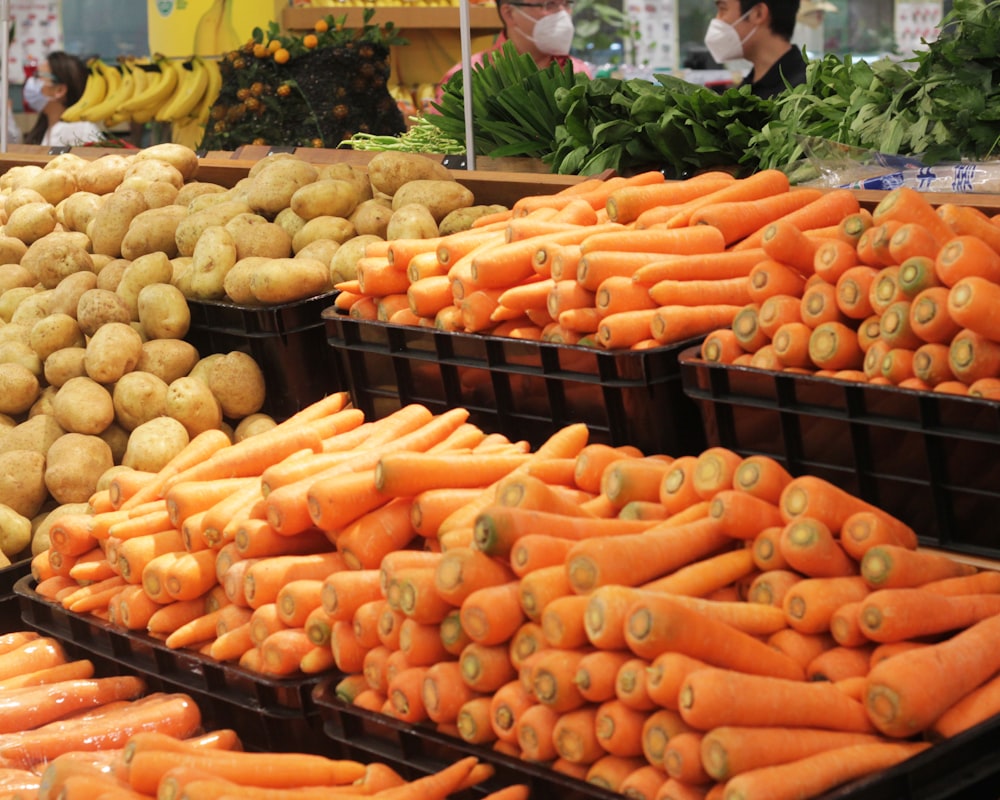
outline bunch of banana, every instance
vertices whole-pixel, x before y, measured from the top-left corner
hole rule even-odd
[[[193,62],[201,61],[200,68],[207,74],[205,86],[197,101],[185,114],[178,114],[171,121],[171,141],[196,149],[201,142],[212,109],[221,91],[223,80],[220,66],[217,60],[203,59],[195,56]],[[189,82],[193,79],[189,77]]]
[[[89,63],[89,71],[84,90],[79,99],[64,110],[61,119],[67,122],[75,122],[82,120],[82,114],[86,109],[103,101],[108,91],[107,77],[99,66],[103,63],[98,59],[92,59]]]
[[[110,125],[128,119],[121,114],[120,109],[122,103],[134,94],[135,84],[132,63],[127,59],[121,58],[118,67],[110,65],[103,61],[98,61],[97,67],[104,76],[107,82],[107,90],[104,97],[100,102],[84,108],[80,114],[80,119]],[[113,116],[119,119],[112,120]]]
[[[176,88],[171,97],[155,112],[154,119],[159,122],[173,122],[189,116],[202,99],[208,87],[209,79],[209,69],[204,59],[196,55],[185,65],[180,65],[176,68],[178,73],[178,80]]]
[[[178,65],[165,56],[158,55],[153,58],[153,64],[157,69],[147,73],[147,85],[122,103],[121,109],[132,122],[141,124],[153,120],[156,114],[173,96],[177,89],[180,77]]]

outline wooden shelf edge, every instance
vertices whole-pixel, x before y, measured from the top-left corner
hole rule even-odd
[[[423,7],[400,6],[376,6],[372,22],[378,24],[392,22],[398,30],[405,35],[406,29],[458,29],[460,18],[460,9],[456,7],[433,6]],[[347,27],[360,26],[363,22],[364,7],[351,6],[340,8],[332,7],[310,8],[287,8],[282,11],[282,24],[285,29],[291,31],[311,30],[317,20],[332,14],[335,20],[345,16]],[[470,28],[476,30],[488,29],[492,30],[499,29],[500,25],[495,6],[473,6],[469,10]]]

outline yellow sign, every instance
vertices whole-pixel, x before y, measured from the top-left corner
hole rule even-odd
[[[288,4],[280,0],[148,0],[148,30],[150,52],[173,57],[188,57],[194,54],[206,56],[218,56],[237,48],[250,39],[254,28],[266,29],[272,21],[280,22],[280,10]]]

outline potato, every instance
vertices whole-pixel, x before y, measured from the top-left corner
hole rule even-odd
[[[282,258],[290,256],[292,251],[292,238],[282,227],[258,214],[248,213],[238,215],[227,222],[224,226],[233,238],[236,247],[237,261],[252,256],[274,258]]]
[[[112,394],[115,421],[126,431],[132,431],[141,424],[165,413],[167,389],[167,384],[161,379],[151,373],[134,371],[124,375],[116,382]]]
[[[113,291],[99,288],[83,291],[80,296],[76,311],[76,317],[81,329],[86,336],[91,337],[103,326],[109,323],[127,323],[131,321],[131,314],[124,300]]]
[[[364,201],[357,206],[349,218],[356,228],[358,235],[372,234],[384,239],[392,212],[391,202],[381,199],[373,199]]]
[[[7,233],[0,235],[0,263],[5,264],[18,264],[26,251],[28,246],[24,241]]]
[[[221,299],[224,295],[223,284],[226,274],[235,264],[237,260],[236,246],[232,236],[222,225],[206,227],[199,238],[192,256],[192,262],[186,285],[178,286],[187,297],[202,300]]]
[[[88,376],[69,378],[58,390],[53,401],[53,414],[57,422],[65,431],[88,434],[100,434],[115,418],[113,396],[109,390]]]
[[[173,268],[165,252],[156,251],[140,256],[131,262],[124,270],[114,292],[122,299],[129,310],[131,321],[139,321],[138,297],[141,290],[145,287],[152,284],[169,283],[173,276]]]
[[[0,295],[12,288],[30,288],[37,285],[37,278],[33,273],[18,264],[0,264]]]
[[[45,359],[43,366],[43,374],[46,383],[53,387],[60,387],[72,378],[86,376],[86,370],[84,364],[86,350],[84,346],[63,348],[52,353]]]
[[[121,244],[121,254],[123,258],[133,260],[143,255],[155,252],[162,252],[169,260],[178,255],[176,233],[179,223],[189,215],[186,206],[175,203],[160,206],[151,207],[135,216],[132,220]]]
[[[177,251],[180,256],[193,256],[196,245],[205,229],[216,226],[223,226],[231,219],[239,214],[252,212],[252,208],[245,202],[227,200],[214,203],[201,210],[192,212],[178,224],[175,234]],[[206,195],[202,197],[213,197],[213,195]]]
[[[31,519],[18,513],[8,506],[0,504],[0,552],[11,560],[29,548],[32,537],[32,526]]]
[[[217,362],[223,358],[224,354],[220,353],[213,353],[198,359],[194,366],[190,370],[189,375],[202,381],[207,385],[209,384],[211,370]]]
[[[330,264],[331,283],[335,284],[339,282],[353,280],[357,278],[357,262],[364,254],[365,249],[369,243],[383,241],[380,237],[373,234],[362,234],[343,243],[334,254]]]
[[[28,412],[28,419],[41,415],[54,416],[54,398],[58,391],[58,387],[49,385],[42,387],[36,400],[32,405]]]
[[[137,186],[141,191],[143,182],[165,183],[179,190],[184,182],[183,174],[177,168],[166,161],[156,158],[149,158],[137,159],[133,158],[127,168],[122,181],[122,186]]]
[[[305,222],[303,226],[294,236],[292,242],[292,251],[296,253],[311,242],[317,239],[330,239],[342,244],[356,235],[356,231],[352,223],[345,218],[330,216],[320,216]]]
[[[227,273],[223,282],[223,289],[226,297],[234,303],[241,305],[257,305],[258,301],[251,292],[250,285],[250,277],[256,269],[272,259],[259,256],[250,256],[240,259]]]
[[[54,415],[48,414],[37,414],[0,434],[0,452],[5,452],[13,450],[27,450],[37,452],[45,455],[52,443],[66,432],[58,422]]]
[[[87,344],[84,365],[88,375],[99,383],[110,384],[120,379],[124,374],[133,370],[140,356],[143,342],[139,333],[129,325],[119,322],[109,322],[102,326],[92,335]]]
[[[25,185],[27,181],[41,171],[42,167],[36,164],[26,164],[12,167],[4,172],[0,177],[0,190],[15,190]]]
[[[54,206],[74,193],[77,189],[77,180],[73,173],[65,169],[54,168],[50,169],[46,168],[25,183],[25,187],[35,190],[44,197],[45,201]]]
[[[143,331],[148,339],[183,339],[191,325],[191,312],[186,299],[180,289],[168,283],[155,283],[143,287],[138,296],[138,320]]]
[[[133,158],[137,160],[150,159],[164,161],[174,166],[181,174],[184,181],[190,181],[197,175],[199,163],[197,153],[190,148],[180,144],[171,142],[158,143],[139,150]]]
[[[193,377],[182,377],[169,384],[165,395],[164,414],[180,422],[192,438],[205,430],[218,429],[222,422],[222,408],[216,397],[205,383]]]
[[[293,239],[296,234],[304,225],[306,220],[298,216],[290,207],[281,210],[274,218],[274,223],[280,226]]]
[[[21,515],[30,518],[38,514],[48,496],[44,478],[46,459],[41,453],[29,450],[13,450],[0,454],[0,503],[8,506]]]
[[[446,216],[453,211],[473,205],[475,196],[468,188],[453,180],[413,180],[401,187],[393,196],[392,204],[394,210],[413,203],[423,205],[430,211],[436,222],[440,222]]]
[[[9,193],[5,198],[3,204],[4,213],[9,217],[14,210],[28,203],[46,203],[48,202],[42,194],[36,190],[27,186],[23,186]]]
[[[475,221],[481,217],[506,211],[508,207],[498,204],[489,205],[474,205],[456,209],[445,216],[439,224],[440,235],[446,235],[470,229]]]
[[[90,223],[105,198],[93,192],[78,191],[66,199],[57,206],[57,217],[65,229],[85,233]]]
[[[21,260],[20,265],[33,273],[44,288],[53,289],[67,276],[80,272],[94,272],[94,265],[90,253],[80,243],[75,234],[54,232],[33,242],[29,247]]]
[[[251,356],[240,351],[231,351],[213,362],[208,373],[208,386],[219,402],[225,417],[232,419],[239,419],[261,410],[265,399],[266,388],[264,375],[260,367]]]
[[[47,202],[33,202],[21,206],[13,211],[9,216],[4,226],[5,235],[21,240],[27,246],[56,229],[57,221],[55,207]]]
[[[121,246],[132,220],[140,213],[149,207],[141,192],[133,188],[120,188],[106,197],[86,229],[93,243],[93,252],[117,257],[121,256]]]
[[[336,241],[325,239],[317,239],[306,245],[293,256],[296,258],[310,258],[322,261],[329,266],[334,255],[341,245]]]
[[[259,433],[263,433],[276,427],[277,423],[272,417],[266,414],[258,412],[244,417],[236,426],[234,430],[233,439],[234,443],[250,437]]]
[[[15,341],[30,346],[30,327],[22,324],[9,323],[0,325],[0,342]]]
[[[430,157],[420,154],[391,151],[384,151],[375,154],[368,164],[368,175],[372,186],[375,190],[391,196],[402,186],[412,181],[429,179],[444,180],[454,180],[452,173],[439,162]]]
[[[297,161],[301,159],[292,152],[285,152],[280,151],[269,153],[253,163],[248,171],[247,177],[252,180],[263,170],[278,161]]]
[[[121,463],[132,468],[149,472],[157,472],[189,443],[190,439],[182,423],[168,416],[161,416],[144,423],[132,431]]]
[[[76,319],[80,299],[84,292],[97,288],[98,276],[95,272],[81,271],[65,277],[59,283],[51,292],[48,305],[51,314],[64,314]]]
[[[179,377],[189,374],[199,359],[199,354],[196,347],[187,341],[170,339],[151,339],[143,343],[139,360],[136,364],[135,371],[149,372],[168,384]]]
[[[11,314],[10,323],[25,325],[29,329],[36,322],[49,314],[52,290],[41,290],[23,298]]]
[[[84,502],[94,494],[99,477],[114,464],[111,448],[100,437],[79,433],[67,433],[53,444],[48,453],[44,475],[45,486],[58,503],[75,503]]]
[[[387,226],[386,238],[390,240],[397,239],[414,238],[418,239],[433,238],[439,235],[439,231],[436,220],[430,210],[422,204],[411,203],[394,210]]]
[[[320,216],[349,217],[361,201],[360,193],[356,185],[349,181],[334,179],[323,179],[314,181],[296,190],[289,200],[289,207],[299,216],[307,221]]]
[[[332,179],[348,181],[356,186],[361,201],[373,198],[373,189],[366,168],[346,162],[335,162],[319,168],[318,180]]]
[[[79,191],[88,192],[98,195],[104,195],[113,192],[121,183],[129,166],[132,162],[132,158],[116,153],[110,153],[93,160],[79,170],[76,176]]]
[[[42,361],[29,343],[17,340],[0,341],[0,363],[9,363],[20,364],[29,370],[38,378],[42,378]]]
[[[256,268],[249,277],[249,288],[253,296],[259,301],[266,304],[279,304],[314,296],[332,289],[328,264],[317,259],[296,257],[283,259],[270,259]]]
[[[149,210],[177,204],[175,199],[180,190],[173,184],[163,181],[157,181],[143,177],[134,176],[123,182],[122,187],[136,188],[142,195]]]
[[[67,314],[55,313],[49,315],[35,323],[30,330],[29,345],[40,360],[45,361],[53,352],[69,347],[85,347],[86,340],[75,318]]]
[[[179,190],[175,203],[186,206],[197,197],[209,194],[223,194],[227,192],[226,187],[216,183],[205,181],[196,181],[187,181]]]
[[[37,399],[40,387],[38,378],[33,372],[23,365],[15,363],[0,363],[0,413],[16,415],[26,412]]]
[[[97,273],[97,279],[96,288],[104,289],[115,293],[125,271],[131,264],[131,260],[122,258],[111,258]]]
[[[251,208],[272,218],[283,209],[290,206],[291,196],[300,188],[316,180],[318,176],[317,168],[304,160],[294,158],[278,160],[265,166],[253,175],[253,182],[249,189],[247,200]]]

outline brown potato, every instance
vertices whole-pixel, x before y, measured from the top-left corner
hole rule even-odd
[[[196,245],[205,229],[215,226],[223,226],[231,219],[239,214],[252,212],[252,208],[245,202],[232,200],[221,200],[211,204],[200,210],[194,211],[189,210],[189,215],[178,224],[175,234],[177,251],[180,256],[192,256]],[[216,197],[213,195],[203,195],[200,199]]]
[[[103,326],[109,323],[127,323],[131,321],[131,314],[124,300],[113,291],[105,289],[96,288],[84,291],[80,296],[76,311],[76,317],[81,329],[86,336],[91,337]]]
[[[413,180],[398,189],[393,196],[393,209],[396,210],[408,204],[420,204],[427,208],[438,223],[451,212],[461,208],[466,208],[474,204],[474,196],[471,190],[454,180]]]
[[[324,239],[317,239],[306,245],[293,256],[296,258],[310,258],[322,261],[328,265],[330,264],[334,255],[341,245],[336,241]]]
[[[0,553],[9,559],[14,559],[30,547],[32,536],[32,524],[30,519],[22,515],[5,505],[0,504]]]
[[[292,239],[292,251],[296,253],[311,242],[320,239],[330,239],[342,244],[356,235],[356,231],[352,223],[344,217],[320,216],[307,221]]]
[[[132,431],[142,423],[166,413],[167,383],[151,373],[134,371],[122,376],[115,384],[112,394],[115,421],[126,431]]]
[[[191,269],[186,275],[187,281],[177,287],[187,296],[193,299],[206,300],[221,299],[224,295],[223,283],[227,273],[235,264],[237,260],[236,244],[231,235],[222,224],[203,229],[192,255]]]
[[[349,217],[361,201],[361,195],[355,183],[337,179],[320,179],[303,186],[293,193],[289,201],[289,207],[299,216],[306,220],[322,216]]]
[[[58,503],[83,503],[94,494],[98,480],[103,473],[114,465],[111,449],[100,437],[78,433],[67,433],[53,444],[48,453],[44,475],[45,487]]]
[[[134,157],[138,160],[148,159],[164,161],[174,166],[181,174],[183,181],[193,180],[197,175],[199,164],[197,153],[190,148],[180,144],[171,142],[163,142],[146,147],[138,151]]]
[[[45,381],[50,386],[59,388],[72,378],[86,376],[86,370],[84,364],[86,350],[84,346],[63,348],[52,353],[46,358],[43,367],[43,373]]]
[[[142,181],[169,185],[179,190],[184,182],[184,178],[180,171],[173,165],[161,159],[152,157],[140,159],[133,158],[127,168],[122,183],[123,187],[131,185],[141,187]]]
[[[86,340],[75,318],[67,314],[59,313],[52,313],[35,323],[31,329],[29,343],[32,349],[43,362],[54,352],[69,347],[85,347]]]
[[[155,251],[140,256],[133,260],[124,270],[116,288],[115,292],[125,303],[129,310],[131,321],[139,321],[138,296],[144,287],[154,284],[169,283],[173,276],[173,267],[165,252]]]
[[[248,192],[247,201],[252,209],[272,218],[283,209],[290,206],[291,197],[300,188],[316,180],[318,176],[318,168],[299,158],[277,160],[264,166],[252,176],[253,180]]]
[[[255,305],[259,303],[250,289],[250,279],[253,273],[257,268],[271,260],[270,258],[258,256],[251,256],[240,259],[227,273],[223,282],[223,289],[227,298],[234,303],[241,305]]]
[[[4,200],[3,207],[5,214],[9,217],[14,210],[28,203],[46,203],[48,202],[42,194],[36,190],[27,186],[23,186],[12,191],[8,194]]]
[[[29,329],[34,323],[48,315],[51,311],[50,305],[52,290],[42,290],[23,298],[14,310],[10,318],[11,323],[24,325]]]
[[[319,168],[318,180],[329,179],[344,180],[354,184],[357,189],[361,201],[373,198],[373,189],[367,171],[364,167],[346,162],[335,162]]]
[[[93,244],[93,252],[117,257],[121,256],[121,245],[132,221],[137,215],[149,207],[141,192],[133,188],[122,187],[106,197],[89,224],[87,230]]]
[[[372,199],[364,201],[357,206],[349,218],[356,228],[358,235],[372,234],[385,239],[389,221],[392,216],[391,202],[381,199]]]
[[[41,388],[38,398],[32,405],[28,412],[28,419],[40,415],[45,415],[54,416],[53,409],[53,405],[55,396],[59,388],[49,385]]]
[[[239,419],[261,410],[265,401],[266,387],[264,375],[260,367],[251,356],[240,351],[233,351],[223,355],[212,363],[208,375],[208,386],[219,402],[225,417],[232,419]]]
[[[6,233],[0,236],[0,263],[5,264],[18,264],[26,251],[28,245],[20,239]]]
[[[38,285],[27,287],[14,287],[4,292],[0,297],[0,320],[10,323],[19,305],[28,298],[43,290]]]
[[[93,192],[78,191],[57,206],[57,217],[65,229],[72,231],[86,233],[88,226],[105,198]]]
[[[127,448],[130,433],[114,421],[99,435],[101,439],[105,441],[111,449],[114,460],[116,464],[120,464],[123,458]]]
[[[259,412],[245,417],[234,427],[233,439],[234,443],[274,428],[277,424],[273,417]]]
[[[21,240],[27,246],[56,229],[57,221],[55,207],[47,202],[36,202],[23,205],[13,211],[8,217],[4,227],[5,235]]]
[[[131,162],[131,158],[118,153],[109,153],[90,161],[77,172],[77,184],[80,191],[102,195],[111,193],[120,185]]]
[[[0,363],[0,413],[9,414],[15,416],[26,412],[37,399],[40,388],[38,377],[24,365],[13,363]]]
[[[226,187],[216,183],[204,181],[192,180],[194,181],[188,181],[181,187],[175,200],[175,203],[186,206],[195,198],[207,194],[222,194],[227,191]]]
[[[20,265],[33,273],[44,288],[53,289],[67,276],[80,272],[94,272],[94,264],[91,255],[80,243],[75,234],[54,232],[33,242],[29,247],[21,260]]]
[[[258,214],[248,213],[238,215],[227,222],[224,226],[232,237],[236,247],[237,261],[252,256],[274,258],[290,257],[292,250],[292,238],[282,227]]]
[[[206,430],[218,429],[222,422],[222,409],[216,397],[205,383],[193,377],[181,377],[170,384],[165,394],[164,413],[181,423],[191,438]]]
[[[177,229],[181,221],[187,217],[188,213],[186,206],[175,203],[152,207],[134,216],[121,243],[121,253],[123,258],[133,260],[143,255],[155,252],[162,252],[169,260],[178,255],[176,236]]]
[[[317,295],[332,289],[328,264],[317,259],[296,257],[283,259],[270,259],[256,268],[249,277],[249,288],[253,296],[262,303],[269,304],[285,303]]]
[[[24,185],[28,188],[33,189],[43,196],[47,202],[54,206],[74,193],[77,189],[77,180],[73,173],[65,169],[55,168],[45,168]]]
[[[141,288],[138,297],[138,320],[143,331],[148,339],[183,339],[191,325],[191,312],[186,299],[180,289],[168,283],[154,283]]]
[[[475,221],[481,217],[496,213],[500,213],[508,210],[506,206],[495,204],[488,205],[475,205],[456,209],[445,216],[438,225],[441,236],[470,229]]]
[[[0,341],[0,363],[13,363],[23,365],[38,378],[42,378],[42,363],[40,358],[29,343],[12,339]]]
[[[306,222],[303,218],[299,216],[289,207],[278,212],[274,219],[274,223],[278,225],[294,240],[294,237]]]
[[[167,416],[161,416],[144,423],[131,432],[125,454],[122,458],[121,463],[132,468],[149,472],[157,472],[191,441],[185,428],[179,421]]]
[[[439,231],[436,219],[429,209],[423,204],[412,203],[401,206],[394,210],[387,227],[386,238],[390,240],[397,239],[414,238],[418,239],[433,238],[439,235]]]
[[[432,179],[443,180],[455,180],[449,170],[431,157],[420,154],[391,151],[384,151],[375,154],[368,164],[368,174],[371,184],[376,191],[392,196],[402,186],[414,180]]]
[[[97,288],[98,276],[95,272],[83,271],[69,275],[62,279],[51,293],[49,304],[50,312],[54,314],[65,314],[76,319],[80,299],[84,292]]]
[[[200,357],[196,347],[187,341],[170,339],[151,339],[143,343],[139,359],[134,370],[152,373],[168,384],[179,377],[189,374]]]
[[[342,244],[334,255],[330,263],[331,284],[357,279],[357,262],[364,254],[365,249],[369,243],[383,241],[380,237],[372,234],[361,234]]]
[[[36,276],[31,272],[18,264],[12,263],[0,265],[0,296],[9,289],[18,288],[30,288],[36,286],[38,282]]]
[[[30,518],[38,514],[48,496],[48,492],[44,479],[46,459],[41,453],[29,450],[14,450],[0,454],[0,503],[8,506],[23,516]]]
[[[120,258],[113,258],[108,261],[101,267],[97,273],[97,277],[96,288],[107,290],[115,293],[125,271],[131,265],[131,260]]]
[[[109,390],[88,376],[70,378],[58,390],[53,401],[53,414],[57,422],[65,431],[89,434],[100,434],[115,418],[113,396]]]
[[[109,322],[100,327],[90,338],[86,347],[85,367],[89,376],[100,384],[110,384],[120,379],[124,374],[133,370],[142,350],[142,338],[138,332],[128,324],[117,322]]]
[[[37,414],[15,426],[0,433],[0,452],[6,452],[12,450],[28,450],[38,452],[45,455],[52,443],[66,432],[52,414]]]

